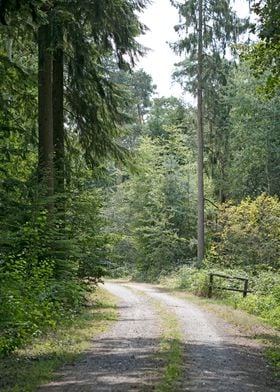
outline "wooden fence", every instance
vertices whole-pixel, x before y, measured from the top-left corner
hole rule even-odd
[[[213,289],[234,291],[241,292],[243,293],[243,297],[247,297],[247,293],[252,292],[248,289],[249,287],[249,282],[247,278],[237,277],[233,277],[217,273],[210,273],[209,276],[208,299],[212,297]],[[236,280],[243,281],[244,283],[243,289],[237,289],[237,288],[214,286],[214,277],[216,276],[225,279],[232,280]]]

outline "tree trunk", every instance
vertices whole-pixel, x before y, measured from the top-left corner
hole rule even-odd
[[[53,61],[50,42],[51,42],[51,37],[50,24],[39,26],[38,37],[38,60],[39,64],[38,77],[38,118],[39,136],[38,159],[38,164],[39,180],[41,187],[42,195],[45,196],[52,197],[54,192],[53,150],[53,125],[52,102],[52,81]],[[52,208],[52,201],[48,200],[48,208]]]
[[[53,130],[54,152],[54,161],[55,183],[55,194],[60,194],[61,196],[64,192],[65,170],[65,152],[64,139],[65,139],[64,130],[63,97],[63,48],[59,45],[54,49],[53,68]]]
[[[197,77],[198,81],[197,102],[197,146],[198,152],[197,161],[198,183],[198,211],[197,220],[197,262],[199,266],[204,258],[204,189],[203,166],[203,152],[204,148],[203,131],[203,74],[202,76],[203,68],[203,34],[202,29],[203,19],[203,0],[199,0],[198,3],[199,11],[198,42],[198,65]]]

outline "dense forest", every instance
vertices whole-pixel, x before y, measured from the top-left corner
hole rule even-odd
[[[159,97],[153,79],[143,70],[134,67],[146,50],[136,39],[147,30],[138,17],[150,3],[145,0],[1,0],[0,5],[0,216],[0,351],[6,355],[58,323],[61,318],[71,318],[83,305],[88,291],[106,276],[117,277],[129,276],[142,281],[164,281],[167,277],[180,287],[205,295],[208,271],[224,271],[228,274],[249,277],[252,293],[239,305],[280,327],[280,200],[280,4],[278,0],[247,1],[243,4],[254,14],[254,23],[238,17],[228,0],[170,0],[178,12],[178,41],[170,44],[182,60],[174,66],[173,79],[197,100],[197,107],[173,96]],[[253,42],[248,39],[249,33],[254,35]]]

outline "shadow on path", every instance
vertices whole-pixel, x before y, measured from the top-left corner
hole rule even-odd
[[[154,355],[150,354],[152,348],[159,346],[159,339],[128,339],[124,337],[117,339],[101,338],[95,346],[97,352],[93,351],[77,364],[68,365],[61,369],[57,375],[57,381],[40,388],[39,392],[56,392],[60,391],[79,392],[93,391],[100,392],[116,391],[120,392],[133,391],[152,391],[158,380],[158,371],[163,365],[162,361]],[[208,392],[216,391],[231,392],[279,392],[280,384],[274,379],[266,367],[259,368],[260,352],[255,348],[236,345],[221,345],[217,344],[207,345],[202,342],[184,344],[184,378],[183,386],[182,384],[177,391]],[[204,368],[200,368],[203,362]]]
[[[97,341],[91,351],[85,354],[84,358],[79,362],[75,364],[64,366],[57,374],[57,381],[48,384],[39,388],[40,392],[68,391],[71,392],[77,391],[81,392],[90,391],[117,391],[121,392],[132,391],[152,391],[158,379],[158,370],[162,365],[161,360],[151,353],[155,347],[160,345],[159,339],[139,338],[129,339],[125,337],[121,337],[117,339],[103,338]]]

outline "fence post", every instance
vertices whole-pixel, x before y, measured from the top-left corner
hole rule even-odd
[[[245,298],[247,296],[248,286],[248,279],[245,279],[244,282],[244,286],[243,297]]]
[[[211,298],[212,296],[213,280],[214,277],[212,273],[210,273],[209,277],[209,281],[208,294],[208,298]]]

